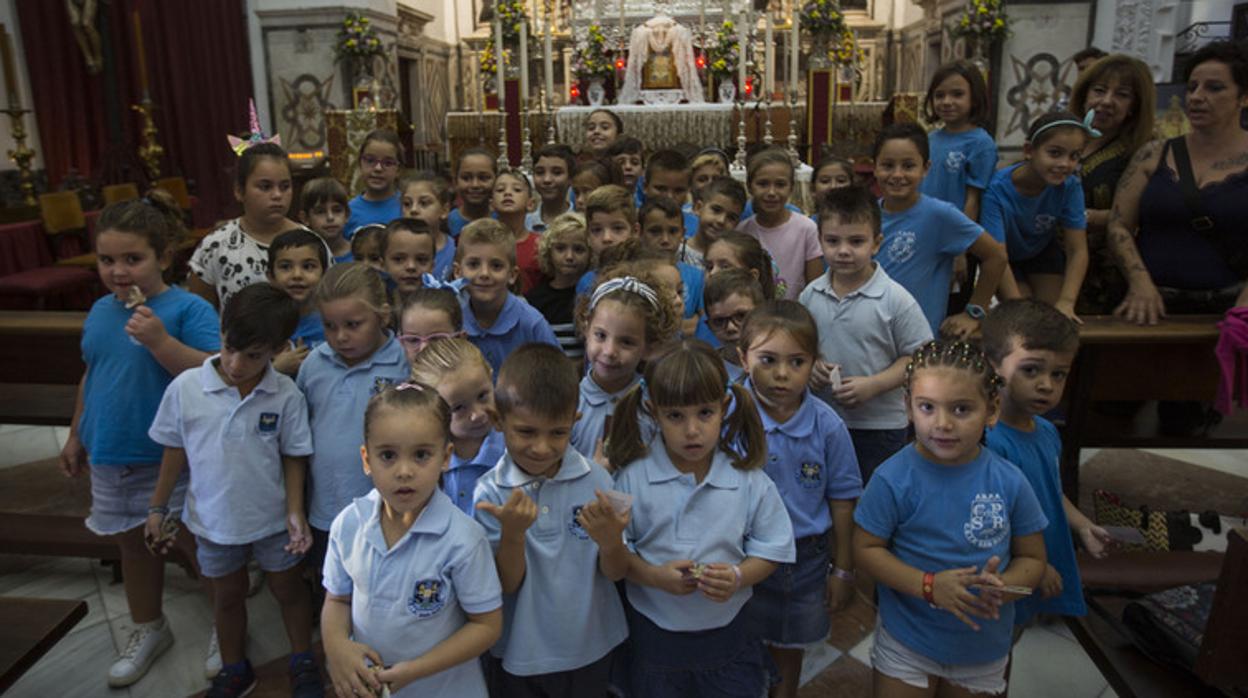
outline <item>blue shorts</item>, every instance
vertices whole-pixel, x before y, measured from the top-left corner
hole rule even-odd
[[[90,468],[92,502],[90,513],[85,522],[86,527],[94,533],[103,536],[119,534],[145,525],[148,517],[148,509],[160,472],[160,464],[130,465],[117,466],[92,464]],[[170,516],[177,517],[182,511],[189,479],[189,470],[183,469],[167,504],[170,510]]]
[[[752,615],[755,629],[765,643],[778,647],[799,648],[823,640],[830,632],[830,619],[825,603],[829,561],[830,559],[826,534],[802,537],[796,541],[797,558],[795,563],[779,565],[774,573],[754,587],[752,597],[747,608]]]
[[[629,695],[651,698],[757,698],[764,694],[768,682],[764,648],[755,633],[751,632],[747,611],[743,609],[731,623],[724,627],[703,631],[675,632],[662,629],[627,603],[631,651],[631,689]]]
[[[906,427],[894,429],[849,429],[850,434],[859,466],[864,487],[876,468],[886,460],[903,448],[909,441]]]
[[[215,543],[201,536],[195,536],[198,547],[197,556],[203,575],[210,578],[224,577],[246,566],[249,555],[255,558],[261,569],[267,572],[281,572],[297,565],[302,559],[303,555],[288,553],[284,547],[290,543],[290,537],[286,530],[249,543],[234,545],[226,545]]]

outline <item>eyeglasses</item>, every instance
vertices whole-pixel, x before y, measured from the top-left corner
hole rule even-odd
[[[464,332],[456,332],[454,333],[435,333],[427,335],[409,334],[402,334],[398,336],[399,341],[405,346],[417,349],[421,349],[426,345],[436,340],[457,338],[463,336]]]
[[[751,310],[742,310],[731,314],[722,316],[708,317],[708,326],[715,330],[723,330],[731,323],[738,327],[742,327]]]
[[[375,167],[381,165],[383,169],[389,169],[396,168],[400,162],[393,158],[380,158],[370,155],[362,155],[359,160],[365,167],[370,169]]]

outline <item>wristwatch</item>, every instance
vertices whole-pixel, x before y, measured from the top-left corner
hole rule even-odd
[[[973,319],[982,321],[986,314],[985,310],[979,305],[968,303],[965,307],[964,312]]]

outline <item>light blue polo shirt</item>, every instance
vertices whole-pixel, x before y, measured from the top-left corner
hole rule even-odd
[[[1034,257],[1044,250],[1063,229],[1086,230],[1087,226],[1084,193],[1079,178],[1071,174],[1060,186],[1047,186],[1038,196],[1023,196],[1012,182],[1012,174],[1022,163],[1000,170],[994,175],[984,198],[980,218],[984,227],[997,241],[1005,243],[1010,261],[1022,261]]]
[[[876,259],[890,277],[902,285],[918,302],[933,332],[937,332],[946,315],[954,259],[968,250],[983,232],[982,228],[951,204],[920,194],[918,202],[905,211],[892,213],[882,209],[883,242]]]
[[[779,563],[793,563],[797,557],[790,518],[772,480],[760,469],[746,471],[734,468],[727,454],[716,449],[709,471],[701,483],[695,482],[694,475],[682,473],[671,463],[660,434],[650,442],[648,455],[619,469],[615,489],[634,496],[630,522],[625,531],[626,543],[648,564],[660,566],[674,560],[688,559],[698,563],[740,564],[746,557],[756,557]],[[629,581],[625,587],[632,606],[662,628],[676,633],[722,628],[730,623],[752,595],[752,587],[743,587],[725,602],[715,602],[698,592],[680,596]]]
[[[293,343],[301,339],[310,350],[325,342],[325,338],[322,317],[319,311],[313,311],[305,315],[301,316],[291,340]]]
[[[310,461],[308,519],[311,526],[326,531],[337,514],[355,498],[367,494],[372,487],[372,481],[363,471],[359,449],[364,442],[363,417],[369,399],[389,385],[403,382],[409,378],[410,369],[401,345],[388,330],[387,339],[370,358],[348,367],[326,342],[310,352],[301,366],[296,382],[307,398],[310,423],[313,435],[314,451]]]
[[[842,377],[875,375],[887,369],[901,357],[908,356],[933,338],[933,332],[919,305],[907,290],[891,278],[878,262],[870,279],[864,285],[841,298],[835,293],[829,273],[822,275],[804,288],[798,299],[810,312],[817,325],[820,359],[840,365]],[[899,386],[852,408],[843,407],[826,389],[815,393],[834,409],[850,429],[902,429],[908,425],[902,388]]]
[[[83,325],[81,343],[82,358],[88,369],[82,392],[83,410],[78,422],[78,434],[93,467],[160,463],[164,449],[148,437],[148,430],[164,394],[173,377],[154,357],[149,350],[126,333],[125,327],[134,312],[112,293],[94,303]],[[212,352],[220,349],[220,324],[216,310],[205,300],[178,287],[170,288],[146,300],[145,304],[163,324],[170,336],[191,348]]]
[[[588,371],[580,382],[577,412],[581,414],[573,426],[571,436],[571,446],[586,458],[593,458],[597,442],[606,435],[606,420],[613,414],[616,403],[639,382],[638,375],[623,389],[614,393],[609,393],[602,389]]]
[[[241,400],[237,388],[225,384],[215,367],[220,355],[213,355],[199,367],[185,371],[173,380],[166,392],[149,431],[151,439],[165,447],[185,449],[190,477],[183,517],[190,532],[221,545],[238,545],[251,543],[286,530],[286,497],[282,456],[310,456],[313,447],[305,400],[291,379],[269,367],[255,388]]]
[[[434,277],[440,280],[445,281],[450,279],[457,245],[455,238],[448,235],[446,239],[446,243],[443,248],[435,253],[433,272]]]
[[[375,489],[349,504],[332,522],[323,573],[323,585],[329,594],[351,597],[352,639],[376,650],[387,666],[424,655],[463,627],[469,614],[483,614],[501,607],[501,590],[493,557],[482,527],[454,507],[447,495],[437,489],[406,533],[388,548],[380,523],[382,503],[379,493]],[[475,657],[449,669],[418,680],[393,695],[397,698],[440,696],[486,698],[487,693],[480,663]]]
[[[994,174],[998,158],[998,153],[995,141],[983,128],[976,127],[968,131],[957,133],[949,133],[943,128],[928,133],[931,167],[920,185],[920,192],[937,199],[948,202],[960,210],[964,210],[968,186],[984,191]]]
[[[599,571],[598,546],[576,519],[583,506],[595,500],[595,490],[613,490],[613,479],[604,469],[569,447],[555,476],[549,479],[529,475],[508,455],[478,481],[475,500],[503,505],[519,487],[538,505],[538,517],[525,533],[526,575],[515,595],[504,595],[504,632],[492,652],[502,658],[505,671],[522,676],[568,671],[583,667],[603,658],[629,635],[626,621],[616,586]],[[496,552],[502,530],[495,516],[477,510],[475,519],[485,528],[487,537]]]
[[[520,297],[509,292],[502,309],[493,326],[487,329],[479,326],[472,310],[468,294],[464,292],[460,296],[463,319],[463,328],[469,340],[483,353],[496,378],[504,360],[513,350],[526,343],[545,343],[560,349],[559,341],[543,315]]]
[[[760,405],[758,411],[766,431],[767,457],[764,470],[774,482],[791,518],[795,538],[826,534],[833,526],[828,500],[853,500],[862,494],[861,476],[851,438],[843,422],[827,404],[811,395],[808,389],[804,395],[801,406],[786,422],[776,423]]]
[[[959,466],[945,466],[926,460],[911,443],[880,465],[872,475],[854,513],[855,523],[867,532],[888,541],[888,550],[905,564],[927,572],[974,566],[981,569],[992,556],[999,556],[1001,570],[1010,564],[1012,538],[1044,531],[1048,523],[1029,484],[1017,468],[985,447],[972,462]],[[938,663],[957,665],[980,664],[999,660],[1010,652],[1014,613],[1014,604],[1002,604],[998,620],[975,618],[980,630],[973,630],[949,612],[932,607],[923,598],[903,594],[882,583],[878,585],[880,618],[886,630],[905,646]]]
[[[474,516],[473,501],[476,484],[479,478],[497,465],[505,452],[505,445],[502,433],[492,429],[482,442],[477,453],[470,458],[462,458],[452,452],[448,470],[442,474],[441,488],[462,512],[470,516]]]

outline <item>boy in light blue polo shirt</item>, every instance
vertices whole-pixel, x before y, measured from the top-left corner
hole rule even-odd
[[[215,621],[223,667],[213,680],[209,696],[242,696],[256,685],[256,675],[245,655],[246,615],[244,602],[248,591],[247,558],[254,555],[283,611],[282,615],[293,649],[289,664],[294,697],[322,696],[321,676],[311,653],[311,604],[301,562],[312,541],[303,506],[306,458],[313,451],[304,398],[289,378],[273,370],[271,359],[286,343],[298,320],[298,308],[283,291],[267,284],[252,284],[231,296],[222,310],[222,353],[205,360],[201,367],[183,372],[169,385],[149,431],[150,438],[165,447],[160,477],[152,495],[145,535],[155,550],[173,542],[165,527],[169,498],[183,468],[189,468],[190,478],[184,515],[186,526],[196,537],[198,562],[213,591]]]
[[[479,479],[476,491],[477,517],[495,550],[504,596],[505,633],[492,652],[502,666],[491,673],[491,693],[498,696],[606,696],[612,651],[629,634],[620,598],[612,582],[623,578],[629,567],[622,534],[628,519],[627,509],[617,510],[604,494],[614,486],[608,472],[569,446],[578,389],[577,370],[556,348],[531,343],[515,351],[501,367],[494,401],[508,452],[495,468]]]
[[[496,220],[488,218],[475,221],[464,228],[457,242],[455,276],[468,280],[460,299],[463,316],[463,329],[471,342],[479,348],[496,375],[509,352],[525,343],[540,342],[559,347],[558,340],[546,319],[523,299],[510,291],[518,276],[515,240],[511,232]]]

